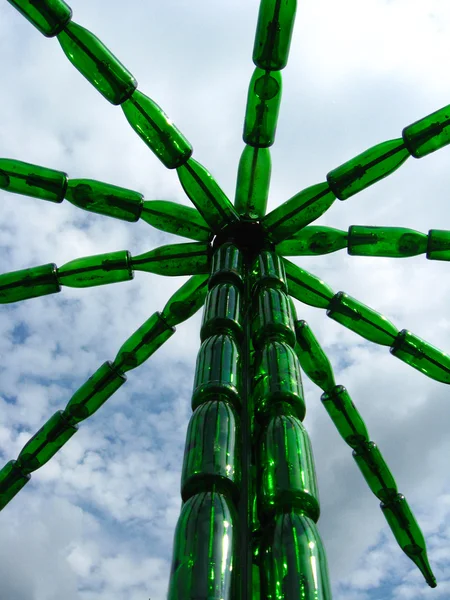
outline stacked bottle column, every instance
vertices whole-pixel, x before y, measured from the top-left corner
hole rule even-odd
[[[208,293],[206,298],[201,329],[201,345],[197,358],[192,404],[193,413],[188,426],[182,473],[181,490],[183,505],[176,529],[168,598],[174,600],[189,598],[204,598],[232,600],[238,597],[238,513],[241,479],[240,417],[241,397],[241,347],[243,336],[241,313],[241,298],[244,284],[243,259],[238,247],[226,242],[214,252]]]
[[[302,423],[305,415],[305,407],[299,362],[295,350],[294,307],[288,296],[284,266],[275,252],[264,250],[258,256],[252,267],[252,293],[253,297],[252,340],[254,351],[253,401],[255,409],[254,455],[257,461],[257,502],[261,544],[257,552],[261,582],[261,597],[270,600],[296,600],[300,597],[307,600],[331,600],[326,558],[322,542],[316,525],[320,511],[317,483],[310,439]]]

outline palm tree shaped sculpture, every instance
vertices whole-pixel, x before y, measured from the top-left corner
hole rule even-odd
[[[253,54],[256,67],[249,86],[243,138],[246,144],[239,162],[235,202],[230,201],[207,169],[192,157],[193,148],[156,103],[137,89],[136,79],[92,33],[72,20],[72,11],[63,0],[7,0],[45,36],[56,37],[69,60],[112,105],[120,105],[130,125],[165,166],[176,171],[183,188],[195,209],[167,201],[145,201],[140,193],[90,179],[69,179],[65,172],[6,158],[0,159],[0,189],[57,203],[67,200],[81,209],[131,222],[141,219],[162,231],[188,237],[193,242],[166,245],[133,257],[127,250],[75,259],[61,266],[48,264],[0,275],[0,302],[9,303],[62,291],[61,286],[80,288],[130,280],[136,270],[169,276],[190,275],[190,279],[120,347],[114,360],[103,363],[72,397],[64,409],[55,412],[23,448],[16,460],[9,461],[0,472],[0,508],[5,507],[30,479],[31,473],[40,468],[77,432],[80,423],[95,413],[126,381],[128,372],[142,364],[175,332],[175,327],[204,307],[192,400],[193,412],[187,432],[181,490],[183,504],[175,535],[168,598],[331,599],[325,553],[317,527],[320,511],[311,442],[303,425],[305,406],[300,368],[324,391],[321,400],[341,436],[352,449],[354,459],[375,496],[400,547],[417,566],[431,588],[437,584],[428,562],[424,537],[376,444],[371,441],[366,427],[346,388],[336,384],[331,365],[307,322],[297,319],[293,299],[326,311],[327,316],[371,342],[388,347],[392,355],[439,382],[450,383],[450,357],[407,330],[400,331],[382,315],[343,292],[336,293],[326,282],[288,260],[286,256],[323,255],[346,248],[352,256],[406,257],[423,254],[430,260],[450,260],[450,231],[434,229],[427,234],[401,227],[352,226],[346,231],[312,224],[338,200],[345,200],[395,171],[410,157],[421,158],[450,143],[450,105],[403,128],[401,136],[372,147],[330,171],[324,180],[301,191],[266,215],[271,169],[270,147],[274,142],[282,89],[281,70],[286,66],[296,10],[296,0],[261,0]]]

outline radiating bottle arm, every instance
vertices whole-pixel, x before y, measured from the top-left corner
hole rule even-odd
[[[69,6],[61,0],[43,0],[39,3],[22,0],[7,0],[16,8],[42,33],[48,37],[56,36],[66,56],[73,65],[97,90],[107,100],[114,105],[121,105],[124,113],[131,126],[162,163],[168,168],[173,169],[185,163],[192,154],[192,147],[186,139],[162,110],[154,101],[137,90],[137,82],[135,78],[103,43],[93,33],[71,20],[72,12]]]
[[[19,492],[30,479],[30,473],[38,469],[51,459],[55,454],[77,431],[78,423],[92,416],[126,381],[126,372],[139,366],[151,356],[175,331],[174,325],[182,322],[194,314],[202,306],[207,290],[207,276],[194,276],[179,289],[169,300],[161,313],[155,313],[121,346],[113,362],[106,361],[74,394],[63,411],[57,411],[30,440],[21,451],[17,460],[8,462],[0,471],[0,511]]]
[[[297,343],[296,351],[301,367],[311,380],[324,390],[321,400],[328,413],[342,438],[353,450],[353,457],[373,494],[382,501],[383,512],[400,546],[419,568],[430,586],[435,588],[436,582],[428,563],[425,542],[418,526],[405,500],[398,503],[399,494],[396,483],[377,445],[370,440],[367,428],[345,387],[335,384],[334,374],[330,363],[317,339],[305,321],[295,321]],[[408,510],[409,519],[402,512]],[[405,536],[412,539],[405,543]],[[383,507],[393,506],[393,509]]]
[[[344,200],[394,172],[410,156],[420,158],[445,146],[450,143],[450,104],[443,108],[404,128],[402,132],[402,137],[376,145],[329,172],[327,176],[327,180],[333,192],[340,200]]]
[[[210,228],[198,212],[193,208],[173,202],[161,200],[146,201],[139,192],[91,179],[69,179],[66,173],[16,160],[0,158],[0,188],[13,193],[21,194],[57,203],[61,203],[65,199],[78,208],[130,222],[136,222],[140,218],[154,227],[163,231],[200,241],[207,241],[212,234]]]

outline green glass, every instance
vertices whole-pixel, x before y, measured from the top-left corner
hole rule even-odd
[[[93,33],[76,23],[70,21],[57,36],[59,42],[66,56],[78,71],[91,83],[104,98],[114,105],[121,104],[130,98],[137,86],[137,82],[133,76]]]
[[[191,158],[177,169],[179,179],[184,190],[187,195],[211,229],[215,233],[219,233],[225,226],[230,225],[239,221],[239,216],[235,209],[216,181],[208,171],[194,159]]]
[[[290,256],[321,255],[331,253],[347,247],[347,232],[329,227],[323,226],[311,226],[304,228],[290,238],[283,241],[277,245],[277,250],[281,255]]]
[[[187,432],[181,480],[181,494],[184,502],[197,493],[209,491],[217,491],[222,493],[227,497],[236,501],[239,497],[241,474],[240,451],[240,434],[238,417],[234,409],[228,402],[220,401],[209,401],[200,405],[191,416]]]
[[[288,282],[289,294],[301,302],[319,308],[328,308],[330,302],[334,295],[333,290],[323,281],[319,277],[315,276],[287,260],[283,259]]]
[[[409,152],[416,158],[420,158],[445,146],[450,143],[450,104],[443,108],[417,121],[403,129],[402,134],[405,144]]]
[[[63,414],[67,421],[72,424],[76,424],[93,415],[126,381],[126,375],[115,370],[111,362],[107,361],[75,392],[65,408]]]
[[[331,189],[338,199],[345,200],[392,173],[404,163],[410,155],[404,144],[403,140],[400,138],[381,143],[369,149],[331,171],[327,175],[327,179]]]
[[[67,190],[65,196],[67,200],[77,207],[96,213],[105,215],[130,222],[135,222],[140,218],[143,206],[143,197],[140,193],[124,188],[94,180],[86,179],[74,179],[69,180]]]
[[[262,0],[260,4],[258,19],[253,52],[253,61],[259,68],[275,71],[283,69],[287,63],[295,17],[297,5],[297,0]]]
[[[434,260],[441,260],[450,261],[450,231],[446,230],[439,230],[435,229],[429,231],[428,235],[427,258]]]
[[[252,340],[255,348],[261,348],[268,340],[273,339],[280,341],[284,341],[294,348],[295,346],[295,338],[294,321],[288,296],[281,290],[274,288],[262,288],[255,299],[251,326]]]
[[[72,16],[72,9],[62,0],[7,0],[13,6],[46,37],[52,37],[58,34],[66,25],[70,20]]]
[[[223,334],[219,334],[210,337],[202,343],[197,357],[192,400],[192,409],[194,410],[202,403],[212,398],[222,397],[227,398],[236,408],[240,408],[241,376],[241,361],[240,352],[236,343],[232,337]]]
[[[243,339],[243,334],[240,293],[238,289],[235,285],[228,283],[222,283],[214,286],[209,292],[206,299],[200,335],[202,342],[212,335],[223,333],[230,335],[239,342]]]
[[[42,266],[12,272],[0,275],[0,304],[11,303],[31,298],[59,292],[61,288],[58,282],[57,273],[57,267],[53,262]]]
[[[207,295],[208,285],[208,275],[196,275],[192,277],[172,295],[166,304],[162,312],[162,317],[167,324],[172,327],[177,325],[193,316],[201,307],[204,303]]]
[[[304,419],[306,410],[299,362],[294,350],[285,342],[271,341],[264,346],[262,350],[256,357],[253,395],[258,416],[261,417],[273,410],[276,403],[283,402],[292,405],[295,414],[300,420]]]
[[[234,206],[240,215],[253,219],[261,218],[265,214],[268,200],[271,172],[271,156],[269,148],[259,148],[246,145],[242,153],[239,163]]]
[[[10,192],[33,197],[57,203],[62,203],[66,192],[68,181],[66,173],[16,160],[0,158],[0,188]]]
[[[396,257],[408,257],[418,255],[426,252],[427,248],[427,235],[411,229],[396,227],[378,227],[356,226],[354,225],[349,228],[348,239],[348,251],[349,255],[371,256]]]
[[[241,290],[244,285],[244,266],[242,253],[236,246],[231,243],[224,243],[215,251],[212,257],[210,284],[209,282],[210,289],[217,283],[223,283],[228,282],[234,284]]]
[[[312,521],[317,522],[320,512],[318,489],[311,443],[307,432],[300,420],[291,414],[288,406],[278,414],[272,417],[264,431],[262,437],[259,463],[261,467],[260,482],[260,493],[262,510],[266,517],[272,515],[276,512],[288,512],[294,508],[305,513]]]
[[[338,385],[321,395],[321,400],[338,431],[347,444],[354,449],[359,449],[364,443],[369,442],[369,435],[365,424],[360,414],[351,399],[345,387],[341,385]]]
[[[134,276],[131,261],[131,254],[127,251],[119,251],[76,259],[65,264],[57,269],[58,280],[61,285],[78,288],[89,287],[131,280]]]
[[[61,410],[53,414],[50,418],[27,443],[21,451],[18,457],[16,465],[25,475],[36,470],[41,467],[52,458],[61,447],[75,434],[78,429],[77,425],[70,424],[65,418]]]
[[[32,476],[28,474],[24,475],[16,466],[16,461],[11,459],[0,471],[0,511],[4,508],[28,482]]]
[[[207,243],[194,242],[190,243],[172,244],[159,247],[151,251],[131,258],[132,268],[136,270],[154,273],[169,276],[191,275],[208,273],[209,269],[208,264],[208,251],[209,247]]]
[[[276,252],[268,250],[263,250],[258,255],[251,266],[250,279],[252,295],[256,295],[259,289],[263,287],[270,287],[280,289],[287,294],[287,284],[285,268],[283,261]]]
[[[370,441],[359,444],[356,450],[353,451],[352,455],[371,490],[382,502],[388,502],[397,496],[398,492],[396,483],[377,445],[374,442]]]
[[[392,354],[429,377],[441,382],[450,384],[450,356],[415,335],[407,330],[402,330],[396,338],[390,350]]]
[[[237,597],[238,571],[239,566],[236,561],[237,547],[237,515],[233,504],[222,494],[215,492],[205,492],[193,496],[183,505],[174,535],[173,554],[168,595],[168,600],[194,599],[233,600]]]
[[[405,498],[402,494],[398,494],[397,498],[387,503],[381,503],[381,508],[386,519],[398,543],[402,549],[407,555],[416,565],[419,569],[430,587],[436,587],[436,580],[430,567],[427,556],[425,540],[418,524]]]
[[[399,330],[388,320],[384,316],[370,308],[343,292],[338,292],[331,301],[326,315],[366,339],[375,343],[387,346],[391,346],[398,335]]]
[[[325,550],[315,522],[302,513],[293,511],[277,514],[273,526],[268,529],[264,537],[261,551],[262,559],[261,577],[262,591],[261,597],[267,600],[332,600],[329,582],[328,569]]]
[[[304,320],[295,321],[296,342],[295,350],[300,362],[301,367],[308,377],[319,387],[325,392],[329,391],[336,385],[332,368],[329,360],[309,326]]]
[[[207,241],[211,234],[209,227],[196,209],[170,201],[154,200],[154,201],[144,201],[141,218],[154,227],[165,232],[181,236],[199,241]]]
[[[250,82],[244,123],[243,138],[245,143],[257,148],[265,148],[270,146],[274,143],[282,92],[282,84],[281,73],[277,71],[265,71],[256,67]]]
[[[160,107],[151,99],[143,94],[139,90],[135,90],[131,97],[121,105],[126,118],[132,127],[150,149],[167,168],[174,169],[185,163],[192,154],[193,150],[191,145]]]
[[[175,328],[168,325],[159,312],[156,312],[124,342],[118,352],[113,364],[113,368],[122,373],[126,372],[139,366],[144,362],[170,337],[175,333]]]
[[[299,233],[302,228],[319,218],[322,214],[328,210],[336,198],[327,182],[308,187],[279,206],[263,218],[262,223],[264,229],[272,242],[277,244],[288,238]]]

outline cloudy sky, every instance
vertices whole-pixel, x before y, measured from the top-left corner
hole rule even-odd
[[[201,313],[196,314],[145,364],[129,374],[127,383],[87,422],[55,458],[32,476],[31,480],[2,513],[0,533],[0,596],[8,600],[161,600],[166,596],[174,529],[180,509],[179,484]],[[298,316],[307,320],[330,357],[339,383],[346,386],[421,525],[439,587],[430,590],[415,567],[398,547],[371,492],[321,404],[319,389],[305,379],[307,415],[304,423],[312,439],[321,495],[320,531],[326,547],[335,600],[441,599],[450,594],[450,436],[450,405],[447,387],[427,378],[390,355],[388,349],[371,344],[327,318],[324,311],[297,304]],[[450,5],[444,0],[302,0],[299,4],[289,64],[283,72],[284,92],[275,146],[269,210],[307,186],[324,181],[328,171],[374,144],[401,136],[402,127],[450,103]],[[259,0],[175,0],[155,1],[73,0],[74,21],[93,31],[137,77],[139,89],[160,104],[194,146],[194,157],[211,171],[229,197],[233,198],[237,166],[243,146],[241,135],[248,83],[253,70],[251,57]],[[189,204],[174,172],[165,169],[128,125],[120,108],[110,105],[69,63],[55,39],[45,39],[5,0],[0,1],[0,66],[2,75],[0,155],[66,171],[71,178],[93,178],[142,192],[147,200],[162,199]],[[132,282],[79,290],[64,287],[60,294],[2,307],[0,311],[0,457],[2,464],[16,457],[23,445],[56,410],[63,409],[75,390],[106,360],[112,360],[121,345],[185,280],[137,272]],[[144,222],[127,223],[81,211],[65,201],[60,205],[0,192],[0,272],[5,272],[53,262],[60,266],[73,258],[126,249],[135,255],[161,245],[184,240],[158,232]],[[344,251],[324,257],[293,259],[322,278],[336,291],[343,290],[389,317],[399,329],[407,328],[436,346],[450,351],[449,265],[420,257],[401,259],[351,257]],[[431,228],[450,229],[450,151],[449,147],[420,160],[410,159],[395,174],[345,202],[337,201],[318,223],[344,229],[352,224],[403,226],[426,232]]]

